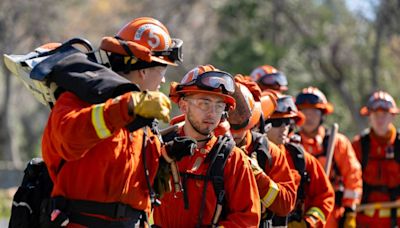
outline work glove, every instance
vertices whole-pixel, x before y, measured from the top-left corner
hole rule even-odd
[[[353,209],[349,208],[346,207],[342,218],[341,219],[341,223],[344,224],[340,227],[349,228],[355,228],[356,226],[356,214]]]
[[[162,93],[157,91],[146,91],[142,92],[131,92],[131,101],[129,105],[129,110],[130,114],[139,116],[150,119],[156,118],[165,122],[169,122],[170,117],[169,116],[171,105],[170,101],[168,97]]]
[[[172,140],[168,142],[166,142],[164,146],[166,154],[164,152],[163,155],[164,157],[167,162],[171,162],[170,159],[175,161],[179,161],[185,156],[189,156],[193,155],[195,150],[197,147],[197,142],[193,138],[185,136],[181,136],[183,137],[176,137]]]
[[[263,171],[263,170],[259,165],[257,159],[257,154],[258,153],[254,152],[248,157],[249,159],[249,160],[254,176],[256,176],[262,173]]]

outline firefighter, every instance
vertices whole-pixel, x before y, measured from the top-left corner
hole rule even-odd
[[[103,38],[100,48],[107,52],[112,69],[120,75],[139,86],[143,91],[129,92],[103,103],[88,104],[69,91],[61,94],[51,112],[45,129],[42,143],[43,157],[48,167],[54,186],[51,194],[53,198],[48,203],[43,214],[44,222],[53,227],[68,224],[67,227],[133,227],[140,219],[144,220],[150,212],[151,204],[150,196],[154,195],[149,183],[153,182],[158,166],[158,160],[161,154],[161,144],[157,137],[147,127],[130,132],[125,126],[143,117],[168,121],[171,106],[168,97],[157,91],[164,78],[167,65],[177,65],[179,48],[177,40],[171,38],[165,26],[157,20],[143,17],[132,20],[121,29],[116,36]],[[169,157],[177,158],[186,152],[169,150]],[[89,75],[103,74],[102,70],[97,72],[84,72]],[[83,67],[78,63],[75,67]]]
[[[363,174],[363,189],[362,204],[379,203],[379,202],[394,201],[400,198],[400,144],[399,133],[393,124],[394,118],[400,111],[391,95],[383,91],[377,91],[371,95],[366,105],[360,110],[360,114],[364,116],[368,116],[370,127],[354,138],[353,145],[356,155],[362,166]],[[400,210],[398,206],[397,208],[370,209],[361,211],[357,214],[357,225],[361,227],[395,227],[400,225]]]
[[[274,67],[269,65],[263,65],[256,68],[250,73],[250,77],[252,81],[256,82],[263,91],[268,90],[272,90],[278,93],[283,93],[288,90],[288,83],[287,78],[283,72],[279,71]]]
[[[325,227],[326,219],[332,211],[334,206],[334,192],[330,182],[325,173],[321,165],[316,158],[304,150],[300,143],[294,135],[289,136],[294,129],[294,125],[300,126],[304,121],[304,115],[298,111],[291,96],[283,95],[277,101],[277,107],[272,115],[266,121],[271,127],[267,132],[268,138],[274,143],[283,151],[285,151],[288,162],[290,167],[299,173],[301,180],[297,191],[296,206],[294,210],[289,215],[289,227]]]
[[[178,162],[183,191],[176,191],[164,193],[161,206],[155,208],[153,216],[155,225],[161,227],[200,227],[209,226],[214,227],[218,226],[225,227],[257,227],[260,220],[260,201],[258,195],[257,185],[248,160],[239,148],[234,147],[234,143],[230,137],[222,136],[217,137],[212,133],[219,123],[223,113],[235,107],[235,101],[232,95],[235,89],[233,77],[228,73],[221,71],[210,65],[201,65],[193,69],[186,74],[180,83],[171,82],[170,93],[171,100],[178,104],[181,111],[185,116],[184,125],[175,134],[189,136],[197,140],[197,147],[193,156],[185,158]]]
[[[355,227],[355,213],[356,205],[360,202],[362,190],[362,181],[361,166],[356,157],[350,142],[347,137],[340,133],[337,134],[334,146],[334,151],[330,179],[335,191],[335,208],[331,215],[327,219],[327,227],[337,227],[340,221],[344,223],[345,227]],[[304,125],[300,128],[301,142],[306,151],[314,155],[325,167],[326,159],[327,147],[329,136],[326,129],[323,125],[324,119],[333,112],[333,108],[332,104],[328,102],[324,94],[318,89],[314,87],[309,87],[304,89],[297,95],[295,103],[299,110],[303,112],[306,118]]]
[[[268,140],[265,134],[262,134],[252,129],[258,125],[260,120],[260,116],[264,115],[261,105],[268,107],[272,110],[265,110],[265,114],[269,116],[273,111],[276,105],[266,104],[263,99],[257,98],[255,99],[253,95],[259,94],[249,90],[244,84],[236,83],[244,96],[245,100],[251,111],[251,117],[243,124],[231,124],[230,130],[237,146],[241,148],[249,157],[255,174],[260,195],[263,211],[262,227],[270,223],[271,214],[286,216],[294,207],[295,200],[296,196],[295,181],[288,164],[284,153],[273,143]],[[267,102],[271,102],[271,96],[265,95]]]

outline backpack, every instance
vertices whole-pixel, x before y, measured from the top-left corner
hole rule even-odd
[[[21,184],[18,188],[13,198],[10,221],[9,222],[9,228],[40,228],[40,223],[39,225],[41,203],[45,200],[49,198],[53,187],[53,183],[50,177],[46,166],[44,162],[41,158],[33,158],[28,164],[24,171],[23,179]]]

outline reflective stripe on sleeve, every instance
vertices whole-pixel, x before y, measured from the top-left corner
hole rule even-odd
[[[317,207],[311,207],[306,213],[306,215],[311,215],[325,222],[326,220],[325,216],[321,209],[320,209]]]
[[[112,135],[110,131],[107,127],[104,118],[103,110],[104,108],[104,104],[99,104],[94,106],[93,105],[92,114],[92,123],[96,132],[97,136],[102,139],[106,138]]]
[[[279,188],[277,184],[272,180],[270,180],[269,189],[266,195],[261,199],[261,203],[267,208],[271,206],[271,205],[275,200],[279,192]]]
[[[345,189],[343,194],[343,198],[350,199],[358,199],[360,198],[360,194],[356,191],[349,189]]]

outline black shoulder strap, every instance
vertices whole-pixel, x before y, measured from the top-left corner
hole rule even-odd
[[[305,184],[310,182],[310,180],[307,171],[306,172],[305,155],[304,156],[305,151],[301,144],[299,144],[290,142],[285,144],[286,149],[287,148],[292,159],[296,170],[297,170],[301,177],[301,180],[300,185],[298,189],[298,199],[301,200],[305,199],[305,194],[304,190]]]
[[[235,144],[233,140],[227,136],[219,137],[218,142],[214,147],[216,149],[210,152],[209,156],[212,158],[207,175],[211,177],[215,193],[217,197],[217,203],[222,203],[225,191],[224,188],[224,183],[223,179],[224,175],[224,170],[226,163],[227,159],[229,156]]]
[[[362,158],[361,163],[362,169],[363,171],[366,167],[368,162],[369,153],[370,149],[370,136],[369,131],[363,131],[365,132],[361,133],[360,140],[361,148]]]
[[[315,157],[326,156],[328,147],[329,138],[330,136],[328,132],[329,132],[325,127],[325,131],[326,133],[323,139],[322,146],[323,146],[323,150],[321,154],[316,155]]]
[[[397,129],[395,142],[394,143],[394,147],[395,159],[400,165],[400,129]]]
[[[232,138],[225,136],[219,136],[217,141],[214,145],[210,152],[205,159],[205,162],[210,162],[209,168],[208,168],[206,176],[206,180],[211,179],[216,197],[217,199],[217,203],[211,223],[216,224],[221,214],[225,198],[224,177],[224,169],[228,158],[235,144]],[[198,217],[197,227],[201,226],[202,219],[205,206],[206,190],[208,181],[206,181],[204,185],[202,196],[202,200],[200,209],[200,213]]]
[[[266,167],[267,161],[270,168],[272,165],[272,157],[269,151],[269,144],[267,139],[265,135],[254,131],[251,131],[252,143],[254,147],[253,149],[257,154],[257,161],[259,165],[263,169],[267,168]]]

